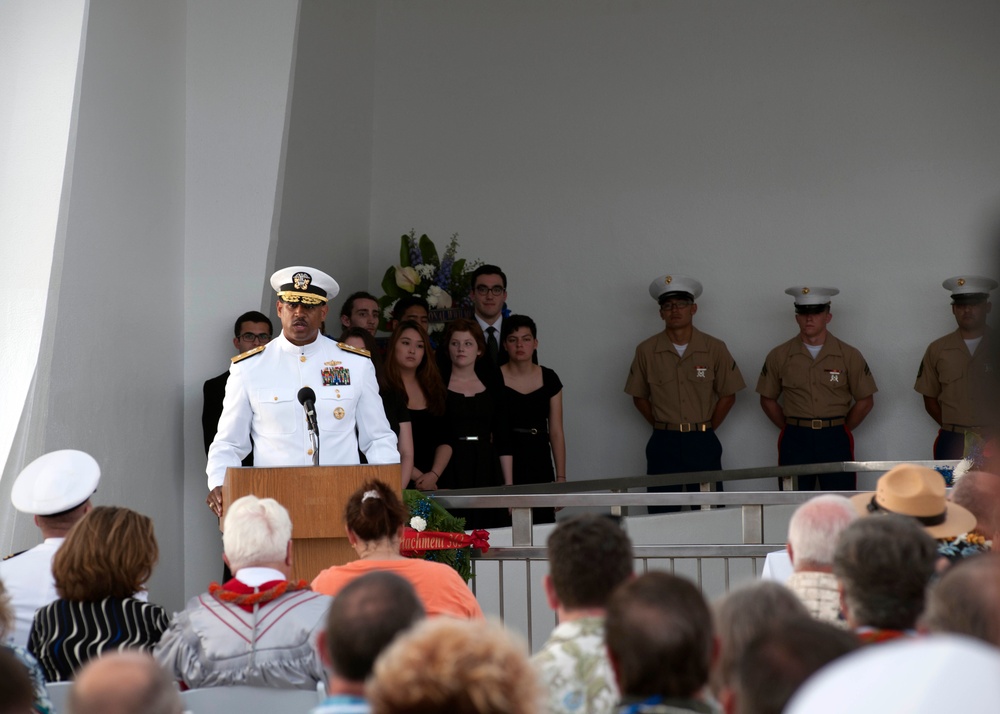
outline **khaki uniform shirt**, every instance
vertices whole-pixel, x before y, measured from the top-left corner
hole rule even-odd
[[[787,417],[809,419],[817,418],[830,419],[846,416],[853,402],[869,397],[878,390],[866,361],[858,350],[827,333],[827,339],[814,360],[798,335],[773,349],[767,356],[755,390],[762,396],[775,399],[783,394],[783,411]]]
[[[919,394],[937,399],[942,409],[942,420],[944,424],[964,426],[981,426],[985,423],[973,397],[976,391],[975,378],[986,373],[989,335],[984,335],[974,354],[970,353],[958,330],[930,343],[922,359],[914,388]]]
[[[742,376],[724,342],[693,328],[692,336],[681,359],[665,331],[657,334],[644,341],[637,347],[624,391],[632,396],[650,400],[655,421],[674,424],[708,422],[720,397],[732,395],[746,386]]]

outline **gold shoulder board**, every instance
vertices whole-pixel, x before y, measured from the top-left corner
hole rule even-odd
[[[234,364],[260,353],[263,352],[267,345],[260,345],[260,346],[240,354],[230,359]]]
[[[371,358],[371,354],[368,350],[354,347],[348,344],[342,342],[338,342],[337,346],[343,350],[366,357]]]

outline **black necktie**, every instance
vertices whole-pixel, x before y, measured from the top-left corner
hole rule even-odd
[[[487,342],[487,347],[490,358],[495,366],[498,362],[498,357],[499,347],[496,335],[496,331],[495,327],[491,326],[487,328],[488,337]]]

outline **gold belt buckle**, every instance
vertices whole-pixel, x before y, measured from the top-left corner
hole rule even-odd
[[[825,420],[819,419],[813,419],[811,422],[811,429],[818,430],[823,428],[823,421]]]
[[[683,423],[679,425],[679,431],[682,433],[687,433],[691,431],[691,423]]]

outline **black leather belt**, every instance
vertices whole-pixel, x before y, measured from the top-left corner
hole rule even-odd
[[[480,436],[474,435],[470,436],[461,436],[457,437],[457,441],[478,441]]]
[[[705,432],[711,429],[711,421],[696,423],[682,423],[678,424],[661,422],[654,422],[654,429],[659,430],[675,431],[683,433],[694,432]]]
[[[511,431],[515,433],[546,436],[548,435],[546,430],[542,429],[532,428],[512,428]]]
[[[845,422],[845,417],[841,417],[826,419],[807,419],[787,417],[785,422],[790,425],[809,428],[816,430],[824,428],[843,425]]]

